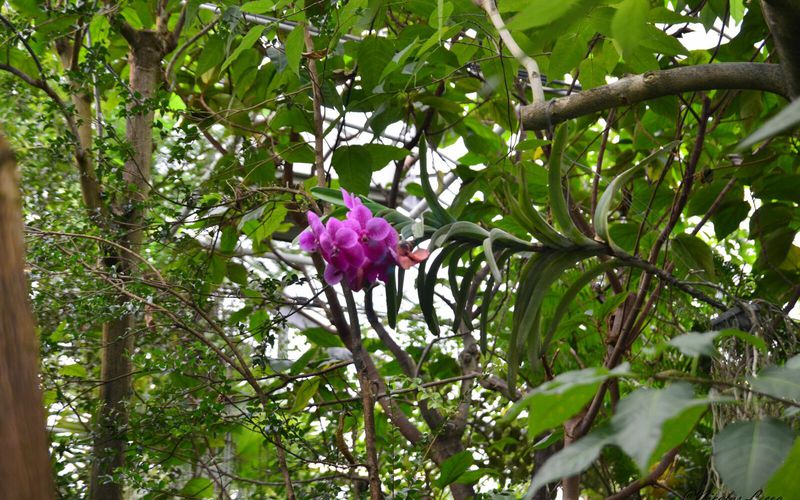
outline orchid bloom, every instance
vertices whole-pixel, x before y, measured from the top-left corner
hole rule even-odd
[[[342,190],[344,203],[349,210],[344,221],[331,218],[325,227],[315,213],[308,213],[309,228],[300,235],[299,242],[302,249],[309,252],[319,251],[327,264],[324,275],[325,281],[333,285],[345,279],[349,287],[355,291],[361,290],[365,285],[380,281],[387,282],[391,270],[398,261],[398,232],[382,217],[374,217],[369,209],[363,205],[360,199]]]

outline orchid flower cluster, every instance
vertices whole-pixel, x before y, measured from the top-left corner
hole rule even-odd
[[[324,274],[325,281],[333,286],[345,279],[350,289],[357,291],[379,279],[385,283],[389,278],[389,274],[398,259],[398,232],[382,217],[374,217],[369,209],[363,205],[360,199],[342,190],[345,205],[349,210],[344,221],[333,218],[328,219],[327,225],[323,225],[318,216],[312,212],[308,213],[309,228],[300,235],[299,242],[302,249],[309,252],[319,251],[327,264]]]

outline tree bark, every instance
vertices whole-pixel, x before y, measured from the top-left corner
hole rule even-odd
[[[0,448],[3,452],[0,458],[0,498],[37,500],[53,498],[53,481],[49,458],[45,416],[38,376],[38,345],[28,299],[28,289],[24,272],[24,245],[19,193],[17,187],[16,167],[12,152],[4,139],[0,136],[0,256],[0,367]]]
[[[761,0],[761,5],[764,18],[771,34],[777,51],[784,74],[789,96],[794,99],[800,96],[800,32],[797,28],[800,24],[800,0]]]
[[[160,64],[165,51],[165,43],[161,34],[153,31],[131,31],[125,33],[129,43],[130,90],[135,94],[132,107],[140,106],[141,111],[130,113],[126,121],[126,140],[132,151],[124,166],[123,179],[126,183],[126,190],[117,202],[119,217],[114,223],[120,232],[118,244],[139,254],[143,239],[143,225],[146,213],[144,203],[149,195],[153,145],[152,132],[154,113],[144,101],[153,96],[160,81]],[[97,500],[120,499],[124,496],[122,481],[113,479],[114,471],[125,465],[126,433],[129,416],[128,406],[131,393],[131,367],[130,356],[134,349],[134,313],[126,312],[104,325],[101,368],[100,409],[98,414],[94,445],[94,459],[90,483],[90,497]],[[105,259],[106,265],[114,269],[118,276],[130,276],[135,273],[136,266],[126,252],[112,251]],[[127,297],[121,296],[116,299],[120,310],[126,310]]]
[[[521,120],[524,128],[528,130],[538,130],[547,129],[567,120],[618,107],[628,106],[660,97],[694,91],[723,89],[736,90],[757,90],[770,92],[786,97],[790,95],[784,79],[784,72],[779,65],[762,63],[720,63],[703,65],[680,67],[658,71],[653,71],[620,79],[616,82],[545,102],[521,107]]]

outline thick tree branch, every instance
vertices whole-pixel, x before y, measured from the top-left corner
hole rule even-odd
[[[720,63],[714,64],[680,67],[658,71],[653,71],[620,79],[617,82],[541,103],[536,103],[522,107],[520,111],[523,127],[528,130],[537,130],[546,129],[570,119],[617,107],[627,106],[655,98],[695,91],[722,89],[739,90],[759,90],[773,93],[786,97],[790,95],[784,80],[784,73],[779,65],[762,63]]]
[[[800,23],[800,0],[760,0],[764,18],[772,36],[784,73],[785,82],[788,88],[788,95],[796,99],[800,94],[800,32],[797,28]]]

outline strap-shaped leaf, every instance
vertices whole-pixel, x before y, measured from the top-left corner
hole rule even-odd
[[[397,289],[395,274],[394,268],[389,274],[389,279],[386,286],[387,318],[388,323],[391,328],[396,328],[396,323],[398,310],[397,307],[398,300],[397,296],[402,295],[402,291]]]
[[[488,327],[490,307],[494,295],[493,291],[494,285],[494,279],[490,277],[487,282],[483,295],[480,312],[479,346],[482,353],[486,353],[488,350]]]
[[[419,153],[420,179],[425,199],[435,219],[443,225],[454,222],[453,217],[439,204],[438,197],[432,188],[429,177],[427,166],[427,140],[424,135],[419,142]]]
[[[577,244],[595,243],[581,232],[574,223],[570,215],[567,202],[562,184],[562,167],[564,151],[569,133],[568,124],[564,123],[556,130],[551,151],[548,174],[548,186],[552,213],[555,220],[562,230],[571,241]]]
[[[466,305],[470,289],[475,276],[477,273],[484,259],[482,252],[477,255],[473,256],[469,266],[466,271],[463,278],[456,297],[456,309],[454,313],[454,325],[459,325],[464,315],[469,313],[466,310]]]
[[[634,166],[624,172],[611,181],[598,201],[594,216],[594,225],[596,234],[609,244],[610,247],[616,251],[620,252],[624,251],[614,243],[610,235],[608,221],[611,209],[611,205],[615,196],[624,184],[628,182],[633,175],[640,169],[656,158],[665,151],[673,148],[681,142],[679,141],[673,141],[657,150]]]
[[[453,252],[460,247],[457,245],[453,245],[443,249],[434,259],[426,272],[421,263],[418,273],[417,284],[417,290],[424,319],[433,333],[438,336],[440,331],[433,298],[434,294],[438,271],[442,264]]]
[[[555,230],[542,216],[534,206],[528,190],[527,177],[524,167],[519,170],[518,184],[519,183],[518,199],[508,194],[507,199],[511,208],[512,212],[523,226],[531,234],[538,240],[546,245],[556,247],[566,247],[571,245],[570,241]],[[509,189],[507,185],[505,189]]]
[[[489,236],[489,232],[473,222],[463,221],[456,221],[440,228],[432,235],[429,250],[432,251],[437,248],[444,246],[445,243],[452,240],[471,241],[477,245],[481,243],[485,238]]]

